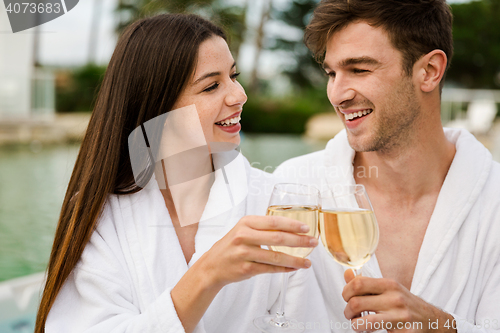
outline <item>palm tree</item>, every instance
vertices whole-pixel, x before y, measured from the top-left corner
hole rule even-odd
[[[265,36],[264,32],[264,28],[266,24],[270,18],[270,14],[273,7],[272,0],[263,2],[263,7],[261,11],[261,15],[259,24],[256,31],[255,42],[255,50],[253,62],[252,67],[252,71],[250,75],[249,87],[249,91],[254,93],[258,92],[259,88],[258,75],[259,61],[261,53],[263,49],[264,40]]]
[[[103,0],[94,0],[93,5],[92,19],[91,23],[88,48],[88,53],[87,64],[95,64],[96,60],[96,51],[98,43],[99,29],[102,7]]]

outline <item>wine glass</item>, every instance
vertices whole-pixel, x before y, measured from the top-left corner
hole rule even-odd
[[[318,237],[318,232],[317,228],[319,211],[319,192],[317,188],[301,184],[279,183],[274,186],[270,201],[266,215],[271,216],[282,216],[298,220],[308,225],[310,228],[309,232],[302,234],[311,236]],[[282,273],[282,284],[280,298],[279,309],[275,315],[269,315],[258,317],[254,319],[254,325],[263,332],[271,333],[280,332],[303,332],[305,328],[297,326],[295,320],[285,316],[284,309],[286,291],[289,277],[289,273]],[[290,255],[304,258],[312,252],[313,248],[305,247],[270,246],[271,250],[285,253]]]
[[[321,205],[319,221],[320,235],[322,243],[334,260],[343,265],[353,269],[355,276],[360,275],[362,266],[371,258],[378,244],[379,236],[379,231],[374,212],[368,196],[363,185],[355,184],[357,185],[336,185],[332,191],[326,191],[321,193]],[[367,314],[365,311],[362,316]]]

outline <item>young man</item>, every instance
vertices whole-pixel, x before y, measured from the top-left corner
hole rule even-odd
[[[291,181],[316,184],[323,189],[339,184],[363,184],[369,194],[380,229],[380,241],[374,257],[366,265],[365,276],[354,278],[351,271],[345,273],[346,284],[341,294],[343,270],[320,246],[311,255],[314,270],[326,301],[333,329],[346,329],[344,317],[353,320],[353,328],[358,331],[380,329],[429,331],[488,332],[500,330],[500,165],[492,160],[491,154],[469,133],[463,130],[443,129],[440,118],[440,95],[444,76],[452,54],[452,16],[445,0],[322,0],[305,32],[305,42],[322,64],[328,77],[327,95],[337,114],[344,121],[345,129],[328,143],[325,150],[286,161],[277,169],[276,174]],[[369,316],[359,317],[363,311],[370,311]]]

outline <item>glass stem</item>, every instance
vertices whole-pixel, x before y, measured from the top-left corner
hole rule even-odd
[[[279,308],[276,314],[276,321],[280,323],[282,323],[285,321],[284,317],[285,311],[284,313],[285,300],[288,282],[289,278],[289,274],[287,273],[282,273],[282,284],[280,297],[280,301]]]
[[[360,268],[353,268],[352,270],[354,274],[355,278],[362,275],[362,267],[358,267]],[[369,315],[369,312],[368,311],[365,311],[361,312],[361,317]]]

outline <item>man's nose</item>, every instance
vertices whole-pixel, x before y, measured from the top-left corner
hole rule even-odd
[[[351,86],[349,80],[345,76],[341,75],[337,75],[336,77],[329,79],[327,86],[327,94],[329,99],[331,103],[334,107],[338,107],[342,106],[346,102],[352,100],[356,94],[355,90]]]

